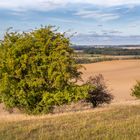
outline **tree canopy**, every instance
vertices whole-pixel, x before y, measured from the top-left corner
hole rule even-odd
[[[69,38],[65,37],[65,34],[60,33],[56,30],[50,26],[42,27],[31,32],[27,33],[7,32],[4,37],[4,38],[1,42],[0,55],[1,53],[0,72],[0,84],[1,100],[5,103],[7,107],[17,107],[24,110],[28,112],[41,112],[48,111],[50,106],[57,104],[62,104],[66,102],[73,100],[78,99],[74,94],[74,93],[79,96],[81,96],[81,94],[85,90],[78,89],[81,93],[78,95],[77,89],[78,88],[83,88],[81,86],[75,88],[75,82],[79,79],[81,74],[78,70],[80,66],[76,64],[75,60],[73,56],[73,50],[70,46]],[[61,96],[60,100],[58,96]],[[66,97],[61,97],[64,95]],[[72,90],[72,93],[69,91]]]
[[[70,39],[64,35],[66,33],[59,33],[57,30],[50,26],[46,26],[29,32],[24,32],[20,33],[16,32],[6,32],[4,39],[0,43],[0,98],[0,102],[3,102],[7,108],[17,108],[28,114],[43,114],[51,112],[55,106],[66,104],[83,100],[87,102],[92,102],[93,106],[96,101],[100,104],[106,102],[104,103],[109,103],[112,98],[107,98],[112,96],[110,96],[105,89],[105,86],[100,86],[102,83],[96,86],[93,80],[82,85],[77,85],[77,81],[81,79],[81,75],[82,73],[78,70],[82,67],[76,63],[74,52],[70,45]]]

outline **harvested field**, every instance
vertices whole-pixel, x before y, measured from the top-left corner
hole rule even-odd
[[[114,60],[116,61],[99,62],[101,63],[86,64],[82,65],[87,69],[85,70],[83,70],[83,79],[86,80],[89,76],[101,74],[103,75],[109,88],[114,96],[116,101],[123,101],[132,100],[135,98],[130,95],[131,94],[131,90],[132,88],[135,84],[137,80],[140,80],[140,60]]]

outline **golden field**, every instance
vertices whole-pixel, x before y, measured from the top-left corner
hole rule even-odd
[[[136,83],[137,80],[140,80],[140,60],[112,60],[114,61],[109,61],[96,63],[90,64],[86,64],[82,65],[87,69],[82,71],[83,73],[83,79],[85,80],[90,76],[99,75],[97,74],[102,74],[104,77],[106,81],[107,85],[109,88],[111,92],[114,96],[114,99],[118,101],[122,101],[131,100],[135,98],[131,96],[131,90]]]

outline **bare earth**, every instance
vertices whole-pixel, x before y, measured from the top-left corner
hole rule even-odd
[[[97,74],[102,74],[104,77],[109,88],[114,96],[115,101],[123,101],[132,100],[135,98],[130,95],[132,87],[136,84],[136,80],[140,80],[140,60],[117,60],[113,61],[110,61],[97,63],[91,64],[86,64],[83,66],[87,69],[85,70],[83,70],[83,79],[85,80],[90,76],[99,75]]]

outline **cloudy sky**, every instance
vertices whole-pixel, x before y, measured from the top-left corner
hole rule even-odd
[[[29,31],[33,29],[42,25],[50,25],[48,24],[59,26],[61,31],[68,31],[72,33],[78,32],[72,40],[73,44],[140,44],[140,0],[0,0],[0,38],[2,38],[4,33],[8,27],[13,27],[17,31]]]

